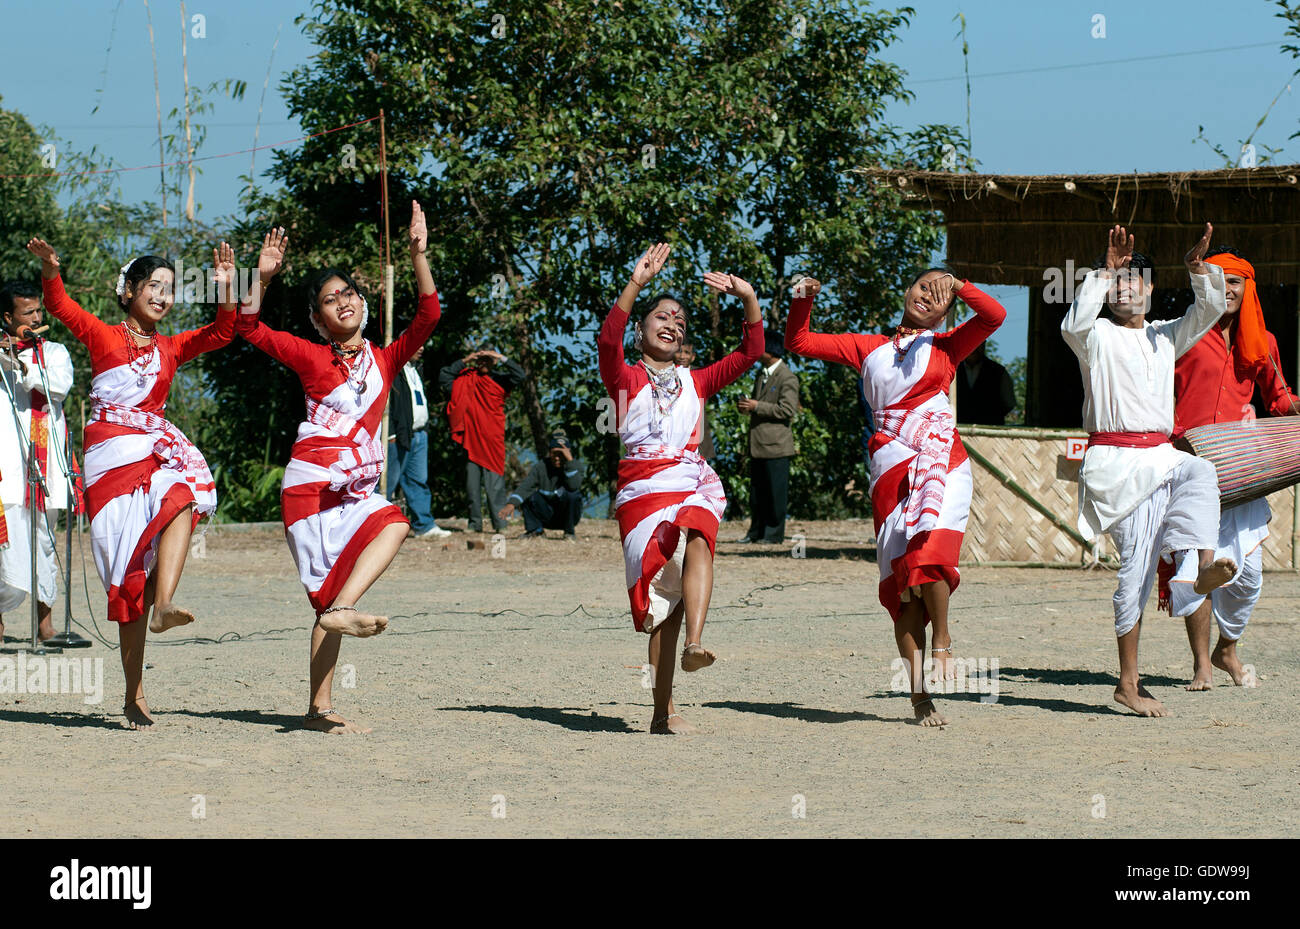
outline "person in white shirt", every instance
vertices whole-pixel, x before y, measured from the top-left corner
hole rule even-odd
[[[37,534],[38,636],[42,641],[56,634],[50,616],[57,593],[57,570],[51,525],[58,517],[54,511],[68,507],[67,432],[61,403],[73,385],[73,367],[66,347],[29,334],[44,324],[40,289],[23,281],[9,281],[0,288],[0,316],[6,348],[0,352],[0,375],[6,382],[0,389],[0,496],[8,532],[8,544],[0,548],[0,641],[4,632],[4,615],[18,608],[31,593],[30,520],[36,520]],[[46,495],[37,507],[29,506],[26,457],[29,437],[35,441],[36,458],[46,482]]]
[[[1174,363],[1214,325],[1226,309],[1226,288],[1222,269],[1204,262],[1213,229],[1207,222],[1202,238],[1186,256],[1195,303],[1182,318],[1148,323],[1154,266],[1149,258],[1133,251],[1134,237],[1117,225],[1110,232],[1106,256],[1082,283],[1061,327],[1063,337],[1078,358],[1084,386],[1084,426],[1091,435],[1080,473],[1078,529],[1089,540],[1109,531],[1121,561],[1113,604],[1121,672],[1114,699],[1144,717],[1168,716],[1166,708],[1141,686],[1137,668],[1140,622],[1162,554],[1171,554],[1179,568],[1172,586],[1176,609],[1180,598],[1194,599],[1230,581],[1237,569],[1229,558],[1213,559],[1218,536],[1219,500],[1216,471],[1210,462],[1175,449],[1170,443],[1174,406],[1173,385]],[[1104,302],[1108,304],[1114,319],[1098,319]]]
[[[403,368],[401,378],[395,378],[390,398],[390,423],[387,494],[392,501],[400,487],[410,509],[411,532],[415,537],[448,536],[450,532],[437,526],[431,512],[431,493],[428,483],[428,411],[427,394],[417,366],[425,350],[423,345]]]

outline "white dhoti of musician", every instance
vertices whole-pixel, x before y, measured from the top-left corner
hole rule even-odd
[[[59,510],[68,508],[67,432],[62,404],[73,383],[73,365],[64,345],[43,340],[13,340],[11,349],[0,353],[0,374],[5,380],[0,389],[0,494],[8,540],[0,550],[0,617],[20,606],[31,592],[30,526],[33,519],[36,523],[37,592],[43,626],[57,595],[58,581],[52,528]],[[46,484],[43,499],[30,500],[27,481],[29,452],[33,452]],[[12,333],[25,302],[40,302],[6,295],[15,311],[2,307],[5,329]]]

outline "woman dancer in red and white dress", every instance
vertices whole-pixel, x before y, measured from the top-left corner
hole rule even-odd
[[[145,614],[153,609],[147,628],[157,633],[194,621],[194,615],[172,603],[190,546],[191,535],[200,518],[216,510],[216,494],[212,476],[201,453],[164,416],[169,387],[180,364],[230,343],[234,333],[233,250],[225,243],[213,253],[221,303],[215,323],[168,337],[155,329],[173,306],[174,268],[167,259],[143,255],[122,268],[116,293],[127,315],[121,324],[111,326],[81,308],[65,291],[55,250],[42,239],[32,239],[26,247],[42,261],[44,304],[89,350],[92,367],[92,415],[85,427],[85,499],[91,522],[91,545],[98,573],[107,592],[109,618],[118,623],[125,683],[124,712],[129,729],[143,729],[154,725],[142,690],[143,658],[146,633]]]
[[[342,635],[369,636],[383,632],[388,617],[360,613],[355,604],[392,562],[410,527],[400,510],[374,491],[384,463],[380,431],[387,395],[393,379],[431,335],[440,317],[439,301],[425,254],[428,230],[418,202],[413,204],[409,246],[420,295],[417,313],[410,326],[389,346],[381,349],[362,337],[368,309],[349,273],[331,268],[317,273],[306,285],[312,321],[326,342],[314,342],[272,329],[256,320],[257,300],[241,308],[238,331],[244,338],[297,373],[306,395],[307,419],[301,424],[283,479],[281,502],[287,541],[317,618],[311,636],[309,705],[304,725],[324,732],[369,732],[349,722],[332,708],[332,683]],[[287,241],[283,228],[267,234],[259,267],[263,286],[279,271]]]
[[[622,336],[639,291],[662,269],[671,247],[661,243],[646,251],[603,325],[597,340],[601,379],[616,406],[618,431],[628,454],[619,464],[616,512],[624,553],[627,583],[635,629],[650,634],[649,651],[654,697],[651,733],[677,734],[695,731],[677,712],[672,700],[673,658],[683,614],[686,620],[686,640],[680,663],[684,671],[694,671],[712,664],[716,656],[700,644],[713,584],[713,556],[718,528],[726,503],[720,479],[697,453],[705,401],[747,370],[763,351],[761,312],[753,288],[739,277],[711,272],[703,278],[711,288],[740,297],[745,307],[742,348],[698,371],[675,365],[673,359],[685,336],[686,319],[680,305],[672,298],[658,298],[634,329],[641,358],[636,365],[625,364]]]
[[[968,282],[958,282],[944,269],[930,269],[918,276],[907,289],[903,319],[893,336],[878,334],[825,334],[808,332],[811,306],[821,284],[809,278],[799,282],[792,302],[786,332],[786,348],[801,355],[848,365],[860,373],[877,428],[870,441],[871,495],[881,578],[878,597],[893,619],[899,653],[910,672],[913,710],[917,721],[926,726],[946,725],[925,688],[923,661],[926,622],[932,622],[932,651],[938,676],[949,678],[955,674],[948,624],[949,595],[959,585],[958,558],[969,513],[972,483],[969,459],[956,432],[947,394],[959,363],[999,327],[1007,315],[1001,305]],[[976,315],[948,332],[933,331],[944,319],[955,295],[967,303]]]

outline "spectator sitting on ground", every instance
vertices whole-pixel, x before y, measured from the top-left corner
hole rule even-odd
[[[545,529],[563,529],[566,539],[574,540],[576,524],[581,520],[583,504],[581,488],[585,467],[582,461],[573,455],[566,436],[562,430],[556,430],[550,437],[548,454],[536,462],[498,514],[501,519],[508,519],[513,513],[517,503],[522,507],[527,536],[542,536]]]

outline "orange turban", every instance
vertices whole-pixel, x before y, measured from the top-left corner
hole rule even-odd
[[[1227,253],[1220,253],[1204,260],[1208,263],[1221,267],[1225,274],[1232,274],[1244,278],[1244,290],[1240,301],[1234,351],[1237,361],[1247,365],[1255,364],[1265,359],[1269,353],[1266,329],[1261,305],[1257,293],[1254,268],[1248,261]]]

